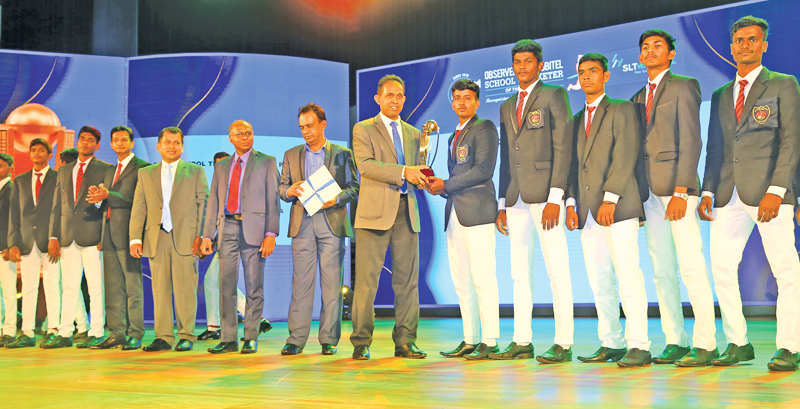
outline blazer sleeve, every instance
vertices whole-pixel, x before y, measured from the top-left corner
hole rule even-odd
[[[266,226],[265,225],[266,232],[275,234],[277,236],[279,233],[280,218],[279,183],[279,175],[275,158],[270,156],[267,163],[266,184],[266,195],[265,200],[267,213],[267,217],[265,218]]]
[[[621,196],[633,179],[634,169],[639,151],[638,124],[633,106],[629,101],[624,101],[615,108],[612,126],[614,145],[612,149],[611,160],[603,190]]]
[[[198,167],[195,171],[196,204],[197,208],[196,213],[196,226],[195,237],[201,237],[203,232],[204,220],[209,191],[205,173],[203,168]]]
[[[375,159],[375,147],[367,129],[360,122],[354,126],[353,133],[353,149],[357,163],[361,176],[370,179],[384,183],[400,186],[403,182],[403,170],[404,166],[399,164],[382,162]]]
[[[510,182],[509,155],[509,150],[506,125],[505,121],[506,115],[504,115],[504,107],[506,104],[505,102],[501,107],[500,133],[499,137],[500,141],[500,160],[499,175],[498,198],[505,198]]]
[[[678,100],[678,120],[679,154],[677,167],[676,186],[687,187],[689,192],[693,192],[697,187],[697,169],[702,147],[699,112],[701,100],[701,91],[699,82],[693,78],[682,85]]]
[[[220,172],[215,164],[212,179],[211,189],[208,194],[208,202],[205,214],[205,219],[202,232],[201,237],[214,240],[217,235],[217,220],[219,208],[219,194]]]
[[[145,198],[143,175],[146,173],[142,167],[138,172],[139,183],[137,183],[134,194],[132,204],[131,218],[129,224],[129,242],[135,240],[142,240],[147,214],[147,204]]]
[[[475,157],[474,166],[465,172],[444,181],[444,188],[447,193],[453,193],[476,185],[492,178],[496,164],[498,147],[498,137],[496,129],[494,125],[491,121],[486,120],[472,128],[476,132],[474,153]]]
[[[342,192],[337,196],[338,202],[335,206],[345,206],[347,203],[355,201],[358,196],[360,187],[357,173],[356,172],[356,167],[352,151],[349,149],[345,148],[341,150],[341,154],[345,159],[346,164],[345,179],[344,181],[336,181],[341,184]]]
[[[568,177],[572,156],[572,146],[573,140],[571,132],[571,123],[573,119],[567,93],[565,89],[557,86],[555,94],[550,105],[553,118],[552,125],[552,136],[553,158],[551,181],[551,187],[560,188],[566,190]]]
[[[776,167],[770,185],[791,189],[795,173],[800,157],[800,90],[795,76],[790,76],[781,82],[781,87],[778,95],[780,125],[778,134],[780,139],[780,143]]]
[[[713,93],[711,107],[708,135],[706,147],[706,160],[702,190],[716,194],[719,184],[724,153],[723,148],[723,138],[721,124],[719,116],[719,109],[721,93],[724,88],[720,88]]]
[[[285,152],[282,164],[279,189],[280,198],[286,202],[291,202],[297,198],[289,198],[286,194],[293,183],[292,181],[290,169],[291,167],[289,161],[289,153],[291,150]]]
[[[571,121],[570,126],[571,130],[569,132],[572,136],[573,141],[572,146],[572,155],[566,191],[566,198],[572,198],[577,200],[578,191],[577,187],[578,181],[578,172],[579,162],[577,150],[577,124],[580,119],[581,118],[573,117],[573,121]]]

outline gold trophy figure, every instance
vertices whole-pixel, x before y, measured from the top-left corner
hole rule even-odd
[[[438,151],[439,139],[439,127],[435,120],[429,120],[423,125],[420,140],[420,162],[429,168],[420,170],[425,176],[430,177],[434,176],[434,172],[431,168],[436,158],[436,155]],[[431,134],[435,131],[436,141],[436,146],[432,148]],[[429,154],[433,148],[433,157],[428,161]]]

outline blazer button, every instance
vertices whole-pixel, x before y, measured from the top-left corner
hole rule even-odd
[[[649,157],[650,156],[646,155],[645,154],[644,159],[649,159]]]
[[[518,152],[519,148],[518,145],[517,147],[516,145],[515,150],[517,150]]]
[[[645,139],[644,141],[643,139],[643,143],[647,143],[649,141]]]
[[[738,135],[737,137],[734,138],[734,141],[738,141],[739,139]]]
[[[588,185],[584,188],[587,190],[589,190],[589,186]]]
[[[738,157],[737,159],[736,157],[734,160],[734,163],[738,163],[739,161]]]
[[[519,163],[515,165],[517,166],[515,167],[520,168],[521,165]]]
[[[34,225],[33,228],[34,229],[36,229],[38,227]]]
[[[584,172],[588,172],[588,168],[584,168]]]

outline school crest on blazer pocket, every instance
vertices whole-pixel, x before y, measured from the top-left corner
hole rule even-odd
[[[544,123],[543,114],[541,109],[530,112],[528,115],[528,129],[535,129],[542,128]]]
[[[461,164],[466,162],[469,156],[469,145],[462,145],[457,148],[456,155],[457,163]]]
[[[760,124],[765,124],[768,119],[770,115],[770,109],[768,105],[761,106],[757,106],[753,108],[753,119]]]
[[[779,116],[778,97],[771,97],[757,100],[755,103],[751,113],[752,118],[749,122],[748,129],[773,128],[779,128]]]

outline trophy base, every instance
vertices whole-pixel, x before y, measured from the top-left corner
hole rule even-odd
[[[428,168],[424,169],[421,169],[421,171],[426,177],[430,177],[434,176],[434,172],[432,169]]]

